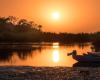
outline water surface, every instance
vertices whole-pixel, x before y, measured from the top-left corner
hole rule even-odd
[[[43,43],[41,44],[34,44],[30,45],[32,44],[26,45],[28,44],[22,45],[9,45],[5,44],[7,45],[2,44],[0,47],[0,66],[9,65],[13,66],[11,65],[22,66],[20,65],[28,66],[37,66],[35,67],[39,66],[37,67],[44,66],[50,67],[59,66],[63,66],[72,67],[74,63],[78,62],[74,60],[71,56],[67,56],[67,53],[72,52],[72,50],[77,50],[78,54],[81,55],[84,53],[89,52],[91,52],[91,44],[88,43],[84,44],[73,44],[61,45],[58,43]]]

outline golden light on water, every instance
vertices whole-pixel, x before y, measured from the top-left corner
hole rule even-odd
[[[91,48],[90,50],[91,45],[85,46],[84,49],[79,47],[79,45],[67,46],[59,46],[59,43],[56,42],[51,45],[53,46],[42,46],[41,50],[40,52],[40,48],[36,50],[34,50],[31,52],[26,52],[28,55],[27,56],[23,54],[22,56],[18,55],[20,53],[18,52],[13,52],[14,55],[12,55],[11,60],[12,61],[6,61],[5,63],[5,61],[0,63],[1,66],[7,65],[14,66],[14,65],[19,66],[19,65],[24,66],[31,66],[42,67],[44,66],[49,67],[47,66],[52,67],[56,66],[67,67],[71,67],[77,62],[71,57],[73,56],[67,56],[67,52],[68,53],[72,52],[73,49],[76,49],[78,54],[78,55],[82,55],[82,53],[91,52]],[[23,57],[24,59],[24,60],[22,59]]]
[[[54,50],[53,53],[53,61],[55,62],[59,62],[60,59],[59,50]]]
[[[53,62],[57,62],[56,63],[60,61],[60,55],[59,48],[59,44],[60,43],[57,42],[53,43]]]
[[[60,43],[57,42],[53,43],[53,48],[59,48],[59,44]]]

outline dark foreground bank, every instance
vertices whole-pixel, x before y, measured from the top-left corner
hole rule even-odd
[[[20,66],[21,67],[17,66],[12,66],[14,67],[9,66],[5,67],[6,66],[2,66],[1,68],[0,66],[0,80],[100,80],[100,68],[81,68],[83,67],[79,68],[78,67],[76,68],[60,67],[36,67]]]

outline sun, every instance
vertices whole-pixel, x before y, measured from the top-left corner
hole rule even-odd
[[[52,15],[52,19],[55,20],[59,20],[60,18],[60,13],[58,12],[53,12]]]

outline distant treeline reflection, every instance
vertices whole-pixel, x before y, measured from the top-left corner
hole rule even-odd
[[[16,49],[18,48],[14,49],[10,48],[12,49],[7,49],[5,46],[5,49],[0,49],[0,62],[12,62],[13,59],[12,59],[14,55],[18,56],[19,59],[24,60],[25,60],[29,57],[33,57],[32,53],[37,50],[40,51],[41,51],[41,47],[34,47],[31,49],[18,49],[20,48]]]
[[[60,34],[49,32],[43,32],[42,29],[42,25],[37,24],[32,21],[27,21],[26,19],[22,19],[18,20],[16,17],[10,16],[8,17],[0,17],[0,42],[53,42],[68,43],[75,43],[92,42],[96,40],[96,39],[100,39],[100,32],[90,33],[83,33],[85,32],[75,34],[73,33],[58,33]]]

